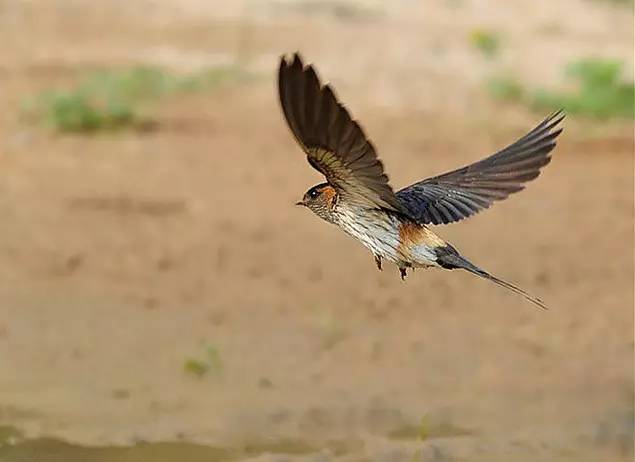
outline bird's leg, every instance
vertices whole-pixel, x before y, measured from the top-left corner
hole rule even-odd
[[[374,255],[375,262],[378,269],[379,270],[381,271],[382,269],[382,263],[381,256]]]
[[[406,280],[405,279],[407,275],[407,269],[404,267],[399,267],[400,275],[402,280]]]

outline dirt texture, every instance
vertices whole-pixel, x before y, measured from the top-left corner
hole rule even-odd
[[[632,9],[605,1],[485,1],[394,2],[184,1],[115,1],[0,1],[0,321],[0,424],[18,429],[26,438],[53,438],[89,448],[180,441],[218,449],[217,460],[404,461],[632,461],[633,452],[633,122],[568,118],[552,162],[527,190],[462,223],[433,228],[477,264],[545,299],[551,310],[545,312],[494,285],[457,271],[416,271],[403,283],[393,266],[378,272],[368,250],[293,203],[322,178],[310,167],[282,121],[274,81],[280,53],[300,50],[333,85],[372,139],[396,188],[484,157],[523,134],[545,115],[490,99],[484,82],[490,74],[511,69],[532,87],[559,85],[566,62],[596,53],[624,60],[626,71],[633,69]],[[256,77],[207,91],[170,97],[153,106],[154,128],[86,136],[64,135],[20,117],[23,100],[48,87],[70,85],[90,70],[152,64],[183,73],[237,60]],[[501,55],[492,63],[472,48],[468,35],[473,28],[495,28],[502,36]],[[205,359],[210,346],[216,360],[200,378],[185,367],[189,359]],[[165,448],[133,458],[73,456],[80,460],[159,460],[171,451]],[[0,460],[20,460],[18,446],[0,445]],[[25,453],[37,458],[39,446],[24,446]]]

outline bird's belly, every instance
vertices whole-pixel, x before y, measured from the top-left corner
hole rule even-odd
[[[377,232],[365,233],[364,232],[360,233],[353,232],[349,233],[356,238],[374,254],[374,255],[379,256],[391,261],[396,262],[400,260],[396,250],[398,247],[398,238],[391,233],[382,232],[381,230]]]
[[[435,248],[430,246],[426,244],[418,244],[413,246],[408,249],[408,256],[403,258],[406,260],[411,262],[411,266],[416,267],[420,267],[425,268],[427,267],[438,266],[436,262],[437,256],[435,252]]]
[[[345,232],[358,240],[374,254],[396,264],[400,267],[426,267],[437,266],[437,249],[448,244],[423,225],[401,221],[396,217],[381,211],[363,210],[345,210],[338,213],[337,223]]]
[[[370,249],[372,253],[388,260],[396,263],[400,261],[398,249],[399,247],[399,230],[398,223],[395,223],[393,218],[385,214],[351,213],[344,212],[340,216],[338,222],[340,226],[346,233],[360,241],[363,245]]]

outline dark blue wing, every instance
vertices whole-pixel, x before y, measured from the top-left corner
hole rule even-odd
[[[503,200],[511,194],[524,189],[525,183],[534,179],[540,174],[540,169],[551,161],[550,153],[556,145],[556,139],[563,129],[557,127],[565,115],[561,110],[548,117],[531,131],[511,145],[480,161],[456,170],[415,183],[397,192],[396,195],[408,213],[420,223],[429,224],[445,224],[462,220],[489,207],[496,201]]]

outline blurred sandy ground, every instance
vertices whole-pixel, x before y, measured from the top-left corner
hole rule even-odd
[[[566,62],[596,54],[621,59],[631,80],[633,65],[633,20],[631,8],[600,0],[384,2],[197,1],[4,1],[0,4],[0,188],[0,423],[20,428],[30,436],[51,436],[90,446],[179,439],[231,447],[262,440],[295,439],[325,450],[320,457],[350,460],[448,460],[633,460],[633,121],[605,123],[571,117],[549,168],[527,191],[462,224],[436,229],[478,264],[540,295],[552,308],[547,314],[467,274],[419,271],[402,284],[394,268],[378,273],[366,249],[291,204],[320,179],[307,165],[283,123],[276,100],[275,72],[280,54],[298,50],[331,82],[373,139],[396,187],[480,158],[520,136],[544,115],[492,101],[483,82],[492,73],[512,71],[531,87],[559,85]],[[159,129],[148,133],[128,132],[91,137],[61,136],[24,122],[19,115],[22,100],[41,89],[71,83],[84,73],[99,68],[151,64],[185,72],[238,61],[259,77],[253,82],[171,99],[159,106]],[[187,358],[198,356],[212,344],[222,359],[222,372],[197,379],[182,371]],[[501,54],[492,63],[471,47],[468,34],[476,28],[496,30],[502,38]],[[141,207],[74,207],[77,201],[111,201],[176,205],[161,214]],[[415,432],[425,415],[430,427],[446,428],[446,438],[397,438]],[[335,440],[343,443],[341,452],[327,450]]]

